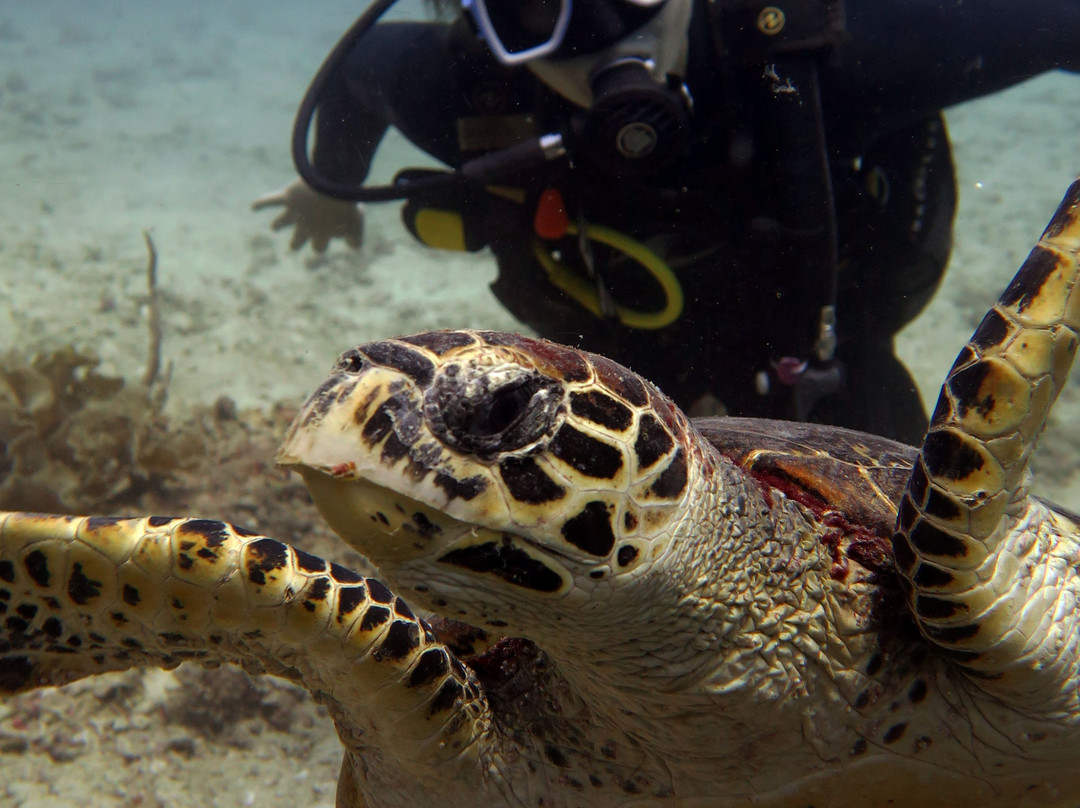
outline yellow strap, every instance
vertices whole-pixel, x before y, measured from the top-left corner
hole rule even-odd
[[[587,224],[587,237],[607,245],[623,253],[644,267],[664,292],[666,303],[661,310],[653,312],[635,310],[615,303],[616,318],[627,327],[648,330],[664,328],[677,320],[683,311],[684,299],[680,284],[668,264],[659,256],[643,244],[622,233],[601,225]],[[554,256],[542,241],[536,240],[534,244],[534,254],[546,273],[550,282],[562,290],[596,317],[604,317],[596,287],[590,280],[582,276]],[[567,229],[568,234],[575,235],[579,232],[577,226],[571,223]]]

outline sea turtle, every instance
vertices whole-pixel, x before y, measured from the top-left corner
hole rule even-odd
[[[1080,323],[1080,180],[1072,186],[1045,234],[949,371],[926,441],[918,450],[868,435],[822,426],[736,419],[689,420],[656,388],[611,360],[540,340],[491,332],[434,332],[364,345],[344,353],[294,421],[277,459],[303,476],[320,511],[339,534],[376,562],[390,587],[265,537],[214,520],[159,517],[128,519],[0,514],[0,691],[11,693],[132,666],[230,662],[299,681],[330,710],[346,750],[338,791],[338,806],[786,806],[1065,806],[1080,803],[1080,576],[1080,520],[1028,494],[1027,461],[1071,364]],[[433,614],[425,621],[397,592]]]

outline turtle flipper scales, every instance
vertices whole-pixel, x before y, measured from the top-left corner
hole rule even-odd
[[[338,804],[344,808],[365,806],[353,768],[365,767],[364,788],[384,786],[384,798],[395,789],[431,789],[434,783],[454,803],[455,783],[466,796],[476,790],[490,731],[488,704],[474,677],[394,593],[380,583],[273,540],[217,521],[158,517],[123,519],[0,513],[0,696],[102,673],[142,666],[171,668],[188,659],[207,665],[234,662],[250,672],[282,676],[304,685],[330,711],[346,749]],[[379,755],[378,768],[364,763],[372,753]],[[411,804],[406,792],[400,804]]]
[[[898,567],[905,580],[910,605],[924,635],[944,651],[988,689],[1014,704],[1076,716],[1080,705],[1076,691],[1080,678],[1080,590],[1080,528],[1069,514],[1028,495],[1028,463],[1051,408],[1064,385],[1076,351],[1080,318],[1080,179],[1072,185],[1040,240],[997,303],[986,315],[950,370],[899,510],[894,549]]]

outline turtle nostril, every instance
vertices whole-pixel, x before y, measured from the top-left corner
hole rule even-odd
[[[336,363],[335,370],[341,372],[359,373],[369,363],[365,356],[355,349],[350,349],[342,354]]]

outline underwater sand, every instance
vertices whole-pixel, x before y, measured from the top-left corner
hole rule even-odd
[[[143,375],[148,348],[144,230],[150,231],[159,252],[159,287],[164,300],[164,359],[172,365],[167,410],[177,414],[227,395],[242,409],[302,397],[316,386],[338,352],[356,342],[424,329],[446,327],[516,328],[486,289],[495,269],[486,258],[429,252],[415,244],[398,222],[396,205],[367,208],[366,245],[357,253],[338,246],[321,258],[288,250],[288,236],[269,232],[270,215],[249,212],[250,200],[293,179],[287,144],[294,108],[318,63],[361,7],[338,0],[307,5],[234,0],[158,3],[37,1],[0,7],[0,276],[0,348],[32,353],[74,343],[100,355],[102,373],[134,379]],[[329,721],[299,690],[283,682],[185,667],[174,673],[132,671],[0,703],[0,805],[24,808],[51,806],[331,806],[341,751]],[[929,402],[956,352],[1035,241],[1080,165],[1080,77],[1053,75],[949,112],[962,192],[952,267],[930,309],[900,337],[900,348]],[[1071,508],[1080,505],[1080,395],[1075,384],[1063,396],[1041,456],[1039,490]],[[385,179],[409,158],[402,144],[390,144],[375,177]]]

